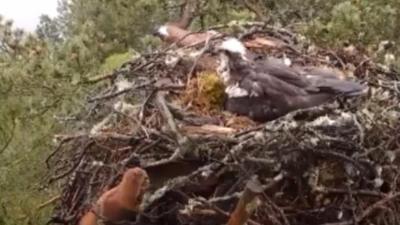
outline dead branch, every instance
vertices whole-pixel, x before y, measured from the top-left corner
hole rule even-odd
[[[134,90],[148,86],[154,83],[155,81],[153,80],[148,82],[147,82],[143,84],[137,85],[135,85],[129,88],[126,88],[122,90],[109,94],[92,98],[87,101],[90,103],[92,103],[96,101],[102,100],[106,100],[111,99]]]
[[[61,199],[61,195],[58,195],[41,204],[36,208],[36,210],[40,210],[48,206]]]
[[[105,75],[103,74],[93,77],[90,78],[85,82],[90,83],[95,83],[100,82],[105,80],[110,79],[113,77],[114,77],[114,73],[110,73]]]
[[[173,116],[166,103],[165,97],[165,93],[160,91],[156,93],[156,97],[158,105],[159,108],[161,113],[166,121],[171,131],[174,133],[177,140],[182,140],[183,138],[183,137],[176,124]]]
[[[55,134],[54,139],[58,141],[58,144],[54,151],[51,152],[45,161],[47,168],[51,168],[49,164],[51,159],[61,150],[62,150],[63,145],[71,141],[83,136],[87,136],[87,134],[74,134],[72,135],[56,135]]]
[[[341,194],[345,195],[350,193],[349,192],[353,195],[362,195],[380,198],[383,198],[387,196],[387,195],[376,191],[364,190],[348,190],[335,188],[321,187],[317,187],[312,190],[320,193],[331,194]]]
[[[201,50],[199,54],[194,61],[194,62],[188,74],[187,82],[186,84],[186,88],[188,88],[193,74],[198,63],[200,59],[206,52],[210,47],[209,42],[211,37],[207,37],[206,41],[205,42],[204,46]]]
[[[82,150],[80,154],[79,158],[70,169],[59,175],[51,177],[49,181],[50,184],[65,177],[74,172],[81,163],[83,158],[84,158],[86,152],[95,142],[93,141],[91,141],[85,145]]]
[[[377,202],[370,206],[361,213],[360,215],[356,216],[355,221],[351,220],[345,221],[344,222],[330,223],[322,224],[325,225],[350,225],[355,223],[358,224],[369,216],[374,212],[379,209],[381,209],[388,203],[395,200],[400,197],[400,193],[396,193],[394,194],[388,195],[388,196],[381,200]]]

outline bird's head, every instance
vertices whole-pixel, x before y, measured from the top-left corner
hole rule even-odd
[[[216,45],[216,51],[220,53],[220,55],[225,55],[230,58],[235,57],[239,57],[244,60],[247,61],[249,60],[249,56],[248,58],[249,53],[244,45],[239,39],[230,37],[221,42],[217,47]]]
[[[170,34],[169,34],[167,25],[160,25],[162,26],[157,26],[153,29],[152,34],[153,35],[162,39],[164,39],[170,36]]]
[[[219,65],[217,69],[218,74],[219,74],[225,83],[229,83],[232,78],[232,75],[237,74],[238,69],[243,66],[248,64],[249,60],[247,56],[248,52],[245,46],[238,39],[234,38],[228,38],[223,41],[215,47],[215,51],[219,56]]]

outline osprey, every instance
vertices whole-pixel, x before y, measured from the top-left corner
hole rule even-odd
[[[337,95],[348,96],[356,96],[364,93],[365,89],[363,85],[350,81],[342,80],[330,73],[321,73],[322,70],[305,68],[292,68],[276,59],[260,60],[254,60],[254,57],[237,38],[229,38],[216,47],[219,57],[219,64],[217,71],[226,86],[225,92],[227,96],[225,107],[227,110],[236,114],[247,116],[257,121],[263,122],[272,120],[284,115],[294,110],[307,108],[319,105],[334,99]]]
[[[176,42],[177,46],[182,47],[192,46],[198,44],[205,43],[207,39],[209,39],[214,36],[218,34],[219,33],[215,31],[199,32],[192,32],[188,30],[182,28],[172,23],[166,23],[166,24],[156,28],[153,32],[153,35],[160,37],[162,40],[166,42],[171,44]]]

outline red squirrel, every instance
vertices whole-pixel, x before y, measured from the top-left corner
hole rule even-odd
[[[149,186],[149,178],[146,172],[140,168],[136,167],[127,170],[124,174],[122,180],[118,185],[102,194],[96,203],[96,205],[79,220],[79,225],[97,225],[97,220],[100,218],[105,220],[103,221],[115,221],[115,222],[129,219],[129,214],[133,214],[138,211],[144,193]]]

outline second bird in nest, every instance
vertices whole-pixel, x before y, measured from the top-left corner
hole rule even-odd
[[[276,60],[254,60],[251,53],[247,51],[246,47],[237,38],[228,38],[216,47],[216,51],[219,55],[219,65],[217,70],[219,75],[222,79],[225,86],[225,91],[227,98],[225,105],[226,110],[241,115],[248,116],[254,120],[262,122],[273,120],[292,111],[317,106],[330,101],[339,96],[351,97],[363,94],[366,90],[365,86],[353,81],[342,80],[333,74],[327,73],[320,69],[293,68]]]

